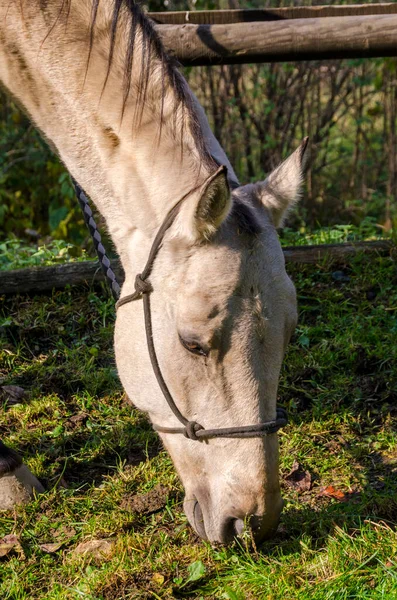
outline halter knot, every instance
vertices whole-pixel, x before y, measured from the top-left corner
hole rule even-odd
[[[284,422],[280,427],[287,425],[288,421],[288,415],[287,411],[284,407],[279,405],[276,409],[277,420],[283,420]]]
[[[135,288],[136,292],[140,294],[140,295],[147,294],[153,291],[152,285],[151,285],[149,281],[143,279],[141,274],[137,274],[135,280]]]
[[[196,434],[197,431],[202,430],[205,428],[198,423],[194,421],[188,421],[185,427],[185,431],[184,434],[188,439],[196,441],[200,439]]]

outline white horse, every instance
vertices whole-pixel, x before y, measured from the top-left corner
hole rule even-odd
[[[121,297],[134,293],[136,275],[144,269],[156,233],[171,209],[184,198],[164,235],[150,274],[151,326],[159,369],[178,410],[188,422],[199,422],[204,429],[259,427],[275,419],[278,380],[283,356],[297,319],[295,288],[285,272],[284,259],[276,231],[286,211],[299,197],[307,146],[306,141],[264,181],[240,186],[225,154],[213,136],[204,113],[172,61],[167,56],[151,24],[132,0],[0,0],[0,79],[21,104],[103,215],[126,272]],[[276,530],[282,506],[278,469],[278,442],[276,433],[252,437],[220,437],[195,439],[171,432],[159,431],[185,487],[185,511],[196,532],[211,541],[229,542],[248,525],[257,541]],[[127,395],[136,406],[147,413],[155,425],[172,429],[182,427],[165,399],[151,365],[144,328],[143,303],[139,300],[119,307],[115,330],[115,347],[118,372]],[[16,501],[15,481],[26,482],[27,470],[6,446],[0,445],[0,471],[3,475],[0,497],[3,507]],[[29,474],[28,490],[39,485]]]

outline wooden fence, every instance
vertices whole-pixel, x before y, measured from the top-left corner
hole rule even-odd
[[[75,262],[54,266],[29,268],[10,271],[0,271],[0,294],[11,294],[48,291],[55,288],[63,288],[68,285],[74,285],[86,283],[95,284],[104,281],[104,275],[98,263],[94,261],[85,261],[83,262]],[[336,244],[308,246],[298,246],[283,248],[286,263],[306,263],[313,264],[327,260],[336,261],[345,261],[359,254],[368,254],[389,255],[393,250],[393,245],[387,241],[378,241],[374,242],[362,242],[354,244]],[[112,267],[120,284],[124,281],[124,273],[119,260],[111,260]]]
[[[275,21],[283,19],[297,19],[377,15],[388,15],[397,14],[397,2],[389,3],[341,5],[330,5],[251,9],[217,10],[191,11],[173,11],[149,13],[150,18],[157,24],[203,24],[207,25],[265,21]]]
[[[189,11],[150,14],[169,53],[174,54],[183,65],[200,65],[329,59],[397,56],[397,3],[384,4],[306,7],[248,10]]]
[[[397,56],[397,3],[378,4],[235,10],[193,11],[154,13],[150,14],[167,49],[184,65],[206,65],[239,63]],[[97,264],[92,262],[66,264],[54,267],[42,267],[0,273],[0,293],[36,292],[78,283],[103,281],[103,275]],[[390,242],[382,242],[297,247],[283,249],[287,262],[299,262],[314,263],[327,258],[344,260],[361,252],[390,253],[393,247]],[[122,281],[123,275],[119,262],[115,261],[113,266]]]

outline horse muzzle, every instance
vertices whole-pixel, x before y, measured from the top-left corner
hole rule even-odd
[[[213,543],[229,544],[247,534],[257,544],[268,538],[272,537],[276,532],[283,506],[283,501],[279,492],[265,495],[265,509],[258,511],[253,501],[251,509],[247,506],[246,500],[240,503],[227,501],[220,507],[214,508],[203,493],[199,501],[196,496],[190,499],[186,498],[184,504],[184,510],[191,525],[200,537]]]

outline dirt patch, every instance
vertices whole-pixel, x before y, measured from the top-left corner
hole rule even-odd
[[[312,477],[309,471],[305,470],[299,462],[294,461],[291,472],[285,476],[284,480],[286,485],[299,493],[310,491],[312,484]]]
[[[126,470],[127,470],[147,460],[151,460],[153,458],[158,455],[161,450],[161,444],[156,441],[151,443],[149,447],[142,448],[136,447],[130,447],[128,452]]]
[[[170,489],[162,485],[158,485],[146,494],[138,495],[127,494],[123,498],[120,507],[125,510],[141,515],[148,515],[161,510],[166,504],[170,494]]]
[[[88,414],[83,412],[79,412],[79,413],[73,415],[69,417],[68,421],[66,422],[66,426],[70,426],[72,428],[76,427],[80,427],[84,425],[88,419],[89,415]]]

